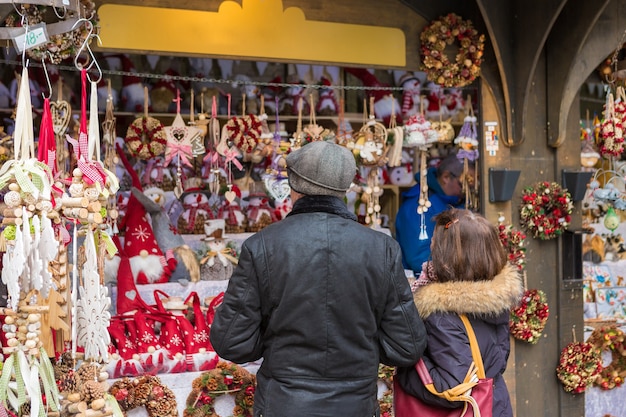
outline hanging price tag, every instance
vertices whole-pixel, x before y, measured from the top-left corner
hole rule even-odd
[[[15,48],[16,48],[19,54],[27,50],[48,42],[48,36],[45,23],[29,26],[28,31],[25,33],[17,36],[13,39]]]

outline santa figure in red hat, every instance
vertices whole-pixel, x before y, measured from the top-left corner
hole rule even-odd
[[[382,120],[384,125],[388,126],[391,119],[392,112],[395,112],[397,124],[401,124],[400,110],[400,106],[397,99],[394,97],[389,89],[385,89],[384,87],[389,87],[379,81],[377,77],[366,69],[362,68],[345,68],[345,72],[350,74],[361,80],[364,86],[369,87],[375,87],[375,89],[369,90],[367,92],[367,97],[374,96],[374,111],[375,117]]]
[[[125,75],[122,79],[121,101],[124,111],[133,112],[144,112],[144,88],[141,77],[133,75]],[[123,71],[131,73],[135,73],[136,71],[133,63],[127,55],[121,55],[120,57]]]
[[[171,272],[164,255],[158,245],[150,223],[147,218],[146,211],[136,198],[131,193],[124,221],[126,227],[124,239],[124,249],[125,255],[129,257],[131,267],[134,279],[137,284],[147,284],[167,282]]]
[[[331,86],[331,81],[325,77],[321,77],[320,83],[322,86],[319,93],[319,98],[315,109],[317,114],[323,116],[328,116],[337,115],[339,107],[338,103],[336,99],[335,90]]]
[[[168,112],[174,105],[174,100],[177,94],[177,86],[171,76],[176,76],[179,74],[172,69],[168,69],[165,74],[166,76],[170,76],[162,79],[155,83],[150,93],[151,105],[153,111],[161,113]]]

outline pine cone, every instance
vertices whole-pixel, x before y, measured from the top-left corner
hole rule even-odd
[[[78,376],[81,382],[84,383],[87,381],[96,381],[98,376],[100,373],[100,366],[94,363],[82,363],[77,372]]]
[[[72,370],[71,370],[65,374],[58,379],[58,388],[60,392],[66,392],[70,393],[73,392],[78,392],[80,389],[80,385],[82,385],[76,375],[76,373]]]
[[[143,382],[143,383],[136,385],[134,391],[135,401],[134,403],[135,407],[140,407],[145,406],[149,399],[152,389],[152,384],[148,382]]]
[[[104,397],[105,392],[100,383],[96,381],[91,380],[83,383],[81,389],[81,395],[84,400],[88,403],[90,403],[94,400],[99,399]]]
[[[63,352],[55,362],[53,366],[55,379],[59,380],[71,370],[75,367],[75,362],[72,358],[70,352]]]

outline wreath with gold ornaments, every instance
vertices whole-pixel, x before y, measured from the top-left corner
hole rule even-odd
[[[547,240],[555,238],[562,234],[568,226],[571,220],[571,214],[573,210],[573,206],[570,193],[565,189],[563,189],[558,183],[543,181],[527,187],[523,191],[522,200],[522,204],[520,208],[520,225],[535,238],[543,240]]]
[[[228,394],[234,394],[235,405],[232,412],[232,417],[252,417],[253,413],[254,397],[256,386],[256,377],[241,366],[220,360],[215,369],[205,372],[192,382],[192,390],[188,396],[183,417],[219,417],[215,409],[215,401],[217,397]]]
[[[611,353],[611,361],[607,366],[601,365],[599,373],[594,381],[594,384],[604,390],[611,390],[624,384],[624,379],[626,376],[626,354],[625,333],[614,325],[605,325],[595,329],[587,340],[588,343],[592,344],[600,356],[607,351]]]
[[[125,143],[131,155],[131,156],[146,160],[156,156],[162,155],[165,151],[167,143],[167,134],[161,122],[155,118],[147,116],[143,116],[135,119],[128,128],[125,139]]]
[[[448,15],[441,17],[425,27],[420,35],[422,63],[422,68],[426,73],[428,79],[444,87],[463,87],[472,83],[480,74],[480,68],[483,58],[485,36],[474,29],[470,20],[464,20],[459,16],[450,12]],[[446,47],[456,42],[460,48],[453,62],[445,53]]]

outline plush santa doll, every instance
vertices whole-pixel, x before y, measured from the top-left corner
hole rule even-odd
[[[330,87],[332,82],[326,77],[321,77],[320,83],[324,87],[320,88],[319,97],[315,110],[318,115],[326,116],[337,115],[339,108],[338,102],[337,102],[334,89]]]
[[[159,247],[151,226],[148,221],[146,211],[138,200],[131,193],[126,214],[124,218],[125,227],[124,244],[124,249],[125,255],[129,258],[135,282],[139,284],[148,284],[168,282],[171,273],[170,268],[163,253]]]
[[[121,102],[124,111],[131,112],[144,112],[144,88],[142,78],[134,75],[127,75],[122,77]],[[132,73],[136,72],[134,65],[127,55],[120,55],[123,71]]]
[[[359,79],[365,87],[378,87],[367,92],[367,96],[374,96],[374,113],[376,117],[383,120],[383,124],[388,126],[391,119],[392,111],[395,109],[397,123],[401,125],[400,106],[396,98],[392,94],[390,90],[380,88],[385,86],[375,76],[366,69],[362,68],[345,68],[345,71]]]
[[[174,106],[174,100],[177,95],[177,86],[173,79],[169,78],[164,78],[155,83],[150,93],[151,105],[153,111],[162,113],[167,112]],[[167,70],[165,75],[173,76],[178,75],[173,69]]]

